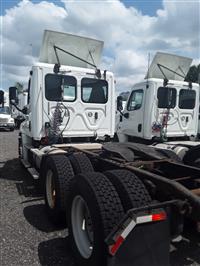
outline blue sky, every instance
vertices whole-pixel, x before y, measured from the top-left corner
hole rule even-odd
[[[145,15],[155,16],[157,10],[161,8],[162,8],[162,1],[160,0],[133,0],[135,1],[127,0],[123,0],[120,2],[122,2],[128,7],[133,6],[139,10]],[[21,1],[17,0],[0,0],[2,1],[2,5],[1,14],[5,14],[5,10],[10,8],[16,5]],[[61,6],[65,6],[64,5],[60,0],[51,0],[53,1],[49,1]],[[40,0],[31,0],[31,2],[36,3],[41,2]]]
[[[39,52],[41,45],[43,33],[45,29],[69,33],[98,39],[104,41],[104,47],[101,68],[114,72],[116,78],[118,91],[122,91],[130,89],[133,84],[144,79],[147,69],[148,55],[150,52],[151,60],[157,51],[175,54],[182,56],[187,56],[194,59],[193,64],[199,64],[200,54],[200,0],[143,0],[125,1],[115,0],[111,1],[87,0],[54,0],[32,1],[24,0],[20,1],[16,0],[0,0],[1,4],[1,20],[3,24],[1,36],[1,71],[0,88],[6,89],[10,86],[14,86],[15,82],[20,82],[27,86],[28,74],[32,64],[38,61]]]

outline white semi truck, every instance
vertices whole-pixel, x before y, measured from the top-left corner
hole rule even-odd
[[[199,109],[200,89],[199,84],[186,82],[184,80],[193,59],[184,57],[162,53],[157,53],[152,62],[145,80],[134,85],[131,91],[129,98],[125,107],[121,113],[120,121],[116,130],[118,138],[120,142],[132,141],[152,144],[158,148],[174,151],[182,161],[188,164],[195,165],[199,164],[198,160],[200,156],[199,125],[200,125],[199,116]]]
[[[29,172],[39,183],[44,194],[46,208],[49,218],[55,223],[66,222],[69,230],[69,242],[77,265],[102,266],[163,265],[169,265],[169,251],[170,239],[181,233],[185,216],[189,217],[195,221],[200,221],[200,199],[199,195],[200,185],[199,181],[200,169],[184,165],[169,158],[169,154],[164,154],[154,147],[129,143],[113,143],[108,140],[113,137],[115,130],[115,85],[113,73],[106,71],[102,71],[97,68],[99,61],[103,43],[100,41],[57,32],[45,31],[40,57],[40,61],[31,68],[28,92],[28,103],[26,112],[26,120],[20,125],[19,148],[20,159]],[[15,93],[10,100],[15,105]]]
[[[4,90],[0,90],[0,129],[4,129],[12,131],[14,131],[15,126],[13,117],[11,115],[11,110],[9,106],[8,93],[3,91]]]

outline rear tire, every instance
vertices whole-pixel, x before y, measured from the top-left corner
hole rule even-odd
[[[48,215],[51,221],[56,224],[62,223],[66,223],[66,217],[65,213],[68,206],[69,188],[70,181],[74,178],[74,175],[72,167],[67,157],[63,155],[54,155],[47,158],[45,164],[44,174],[45,182],[45,204]]]
[[[127,170],[110,170],[112,171],[108,171],[104,172],[104,173],[112,183],[117,191],[122,203],[125,212],[132,208],[135,208],[143,206],[150,204],[152,200],[147,190],[142,182],[136,175],[131,172]]]
[[[75,174],[83,173],[88,172],[93,172],[94,170],[94,169],[88,157],[83,153],[74,153],[68,157],[70,161],[73,168]]]
[[[101,173],[93,172],[94,173],[80,174],[73,181],[71,187],[70,206],[68,214],[69,236],[71,249],[79,266],[102,266],[107,265],[107,248],[104,240],[117,224],[124,214],[120,199],[112,183]]]

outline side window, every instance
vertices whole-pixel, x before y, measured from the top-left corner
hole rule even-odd
[[[186,89],[182,89],[180,90],[179,99],[179,108],[182,109],[194,109],[195,105],[196,97],[196,92],[193,90]]]
[[[68,76],[51,74],[47,74],[45,77],[45,96],[47,100],[52,101],[60,101],[61,95],[63,91],[63,101],[65,101],[72,102],[76,100],[76,96],[77,84],[76,78],[72,76]]]
[[[81,97],[83,102],[88,103],[95,103],[104,104],[107,102],[108,98],[108,84],[106,80],[102,80],[90,78],[83,78],[81,81]]]
[[[175,88],[165,87],[159,87],[157,93],[158,104],[158,108],[175,108],[176,104],[177,92]]]
[[[143,90],[134,90],[136,91],[132,91],[131,95],[128,102],[127,110],[130,111],[137,110],[141,108],[143,100],[143,94],[144,94]]]

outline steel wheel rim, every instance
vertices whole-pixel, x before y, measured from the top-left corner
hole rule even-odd
[[[53,174],[52,170],[48,170],[46,177],[46,196],[49,207],[52,209],[55,207],[56,199],[56,195],[55,184],[53,176]]]
[[[74,198],[72,203],[71,218],[72,227],[73,235],[76,245],[79,251],[83,258],[87,259],[92,255],[94,238],[93,227],[90,213],[87,205],[83,198],[79,195]]]

